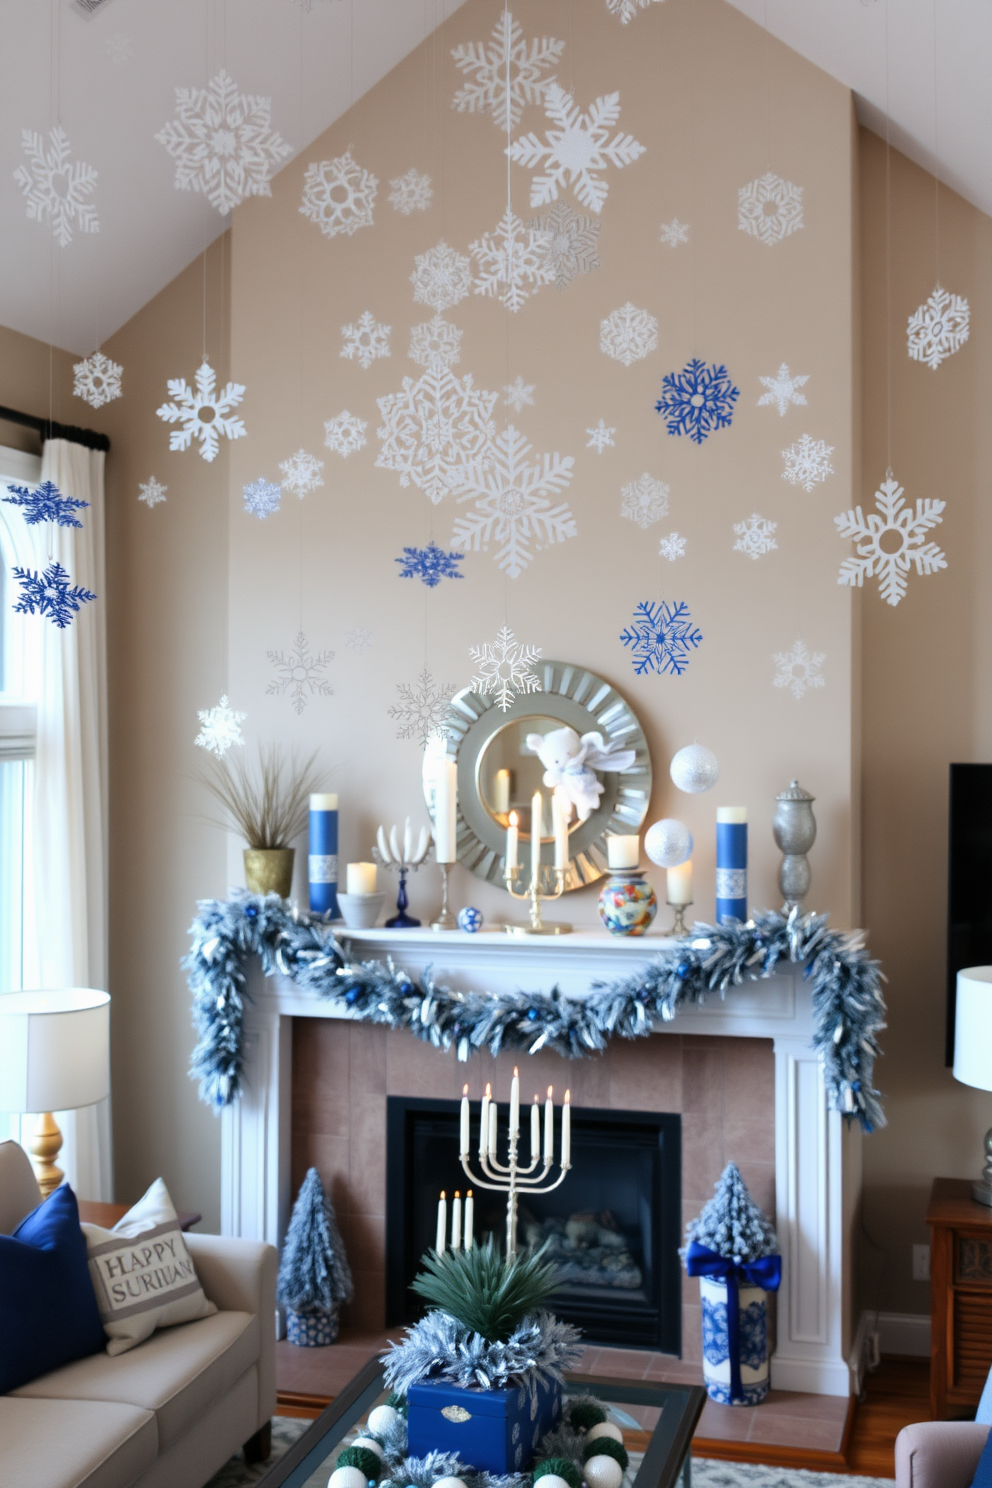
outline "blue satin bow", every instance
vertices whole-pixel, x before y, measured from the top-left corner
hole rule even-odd
[[[691,1276],[706,1276],[727,1281],[727,1319],[731,1401],[743,1401],[743,1387],[740,1369],[739,1285],[743,1284],[770,1290],[778,1290],[781,1280],[781,1258],[778,1254],[746,1262],[738,1263],[711,1250],[695,1241],[691,1241],[686,1254],[686,1271]]]

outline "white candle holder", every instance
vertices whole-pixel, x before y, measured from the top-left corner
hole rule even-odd
[[[541,863],[532,871],[528,887],[519,889],[514,885],[524,883],[523,870],[518,867],[504,870],[504,881],[508,892],[513,899],[530,902],[529,924],[525,925],[506,924],[505,929],[508,934],[515,936],[542,935],[559,935],[571,933],[573,925],[566,923],[543,924],[541,913],[541,901],[559,899],[564,891],[567,869],[556,868]]]
[[[517,1215],[519,1194],[549,1193],[561,1185],[571,1167],[569,1158],[570,1126],[568,1143],[565,1138],[566,1126],[569,1120],[564,1113],[570,1106],[570,1093],[566,1092],[563,1104],[562,1131],[563,1145],[559,1176],[548,1182],[553,1166],[553,1105],[550,1120],[546,1117],[545,1135],[551,1134],[550,1152],[546,1143],[543,1156],[540,1145],[526,1168],[520,1164],[518,1156],[519,1134],[519,1103],[517,1107],[517,1128],[510,1124],[508,1134],[508,1161],[505,1165],[497,1159],[495,1148],[499,1122],[489,1114],[497,1110],[496,1103],[486,1098],[482,1103],[478,1161],[483,1177],[478,1177],[472,1170],[468,1151],[463,1150],[460,1155],[461,1166],[467,1177],[475,1187],[507,1194],[507,1224],[506,1254],[511,1257],[517,1253]]]

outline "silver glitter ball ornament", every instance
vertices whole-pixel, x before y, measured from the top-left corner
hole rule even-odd
[[[714,753],[703,745],[695,743],[679,750],[673,757],[670,768],[671,779],[678,789],[686,793],[701,793],[709,790],[716,784],[719,777],[719,763]]]
[[[662,819],[651,826],[645,834],[644,843],[645,851],[652,862],[663,868],[672,868],[686,862],[691,857],[693,849],[693,837],[686,824],[674,819]]]

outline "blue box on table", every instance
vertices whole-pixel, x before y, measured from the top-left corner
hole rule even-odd
[[[455,1452],[469,1468],[499,1474],[518,1472],[530,1466],[540,1440],[557,1425],[561,1414],[561,1385],[554,1382],[489,1390],[464,1388],[442,1381],[423,1381],[408,1388],[408,1453],[419,1458],[432,1451]]]

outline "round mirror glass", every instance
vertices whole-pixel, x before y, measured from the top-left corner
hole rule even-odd
[[[521,838],[529,838],[532,830],[531,823],[532,802],[535,792],[542,792],[542,840],[553,841],[552,794],[543,781],[544,767],[537,755],[527,744],[528,736],[536,733],[542,735],[561,729],[561,720],[535,713],[505,724],[488,739],[479,754],[477,787],[480,800],[492,820],[505,831],[512,811],[516,816]],[[573,817],[570,830],[578,823]]]

